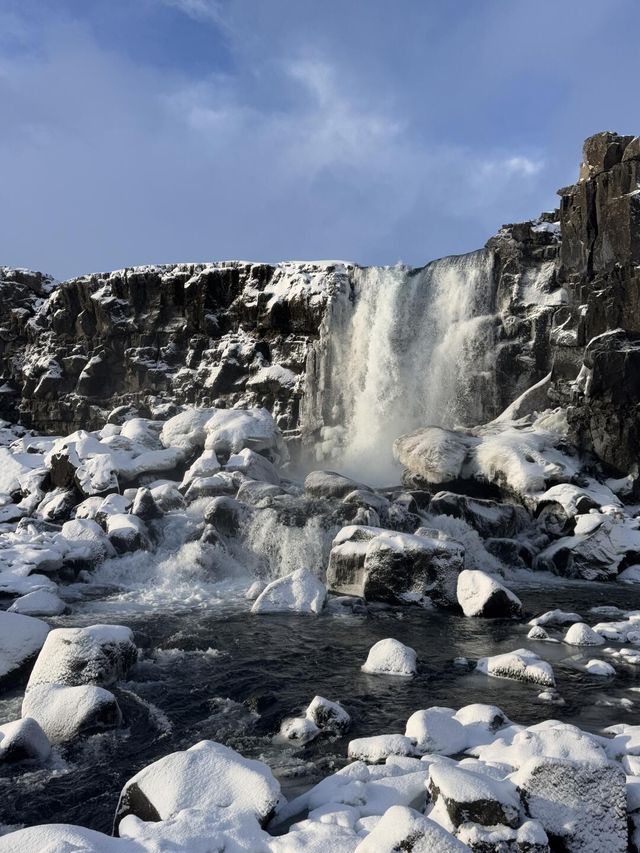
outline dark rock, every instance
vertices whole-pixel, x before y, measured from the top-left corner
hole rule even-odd
[[[528,515],[524,508],[518,506],[473,498],[448,491],[441,491],[434,495],[430,503],[429,510],[432,514],[443,514],[463,519],[483,537],[512,537],[524,527],[528,520]]]
[[[231,497],[225,496],[220,496],[213,499],[207,507],[204,513],[204,519],[207,524],[211,525],[220,533],[227,536],[237,536],[246,520],[248,516],[249,511],[247,507]]]

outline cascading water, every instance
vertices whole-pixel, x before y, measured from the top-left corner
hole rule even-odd
[[[494,312],[495,294],[492,253],[483,250],[466,255],[441,259],[415,271],[404,268],[355,268],[351,305],[342,300],[329,316],[321,359],[325,361],[317,371],[322,378],[321,395],[315,394],[316,407],[320,398],[322,428],[319,455],[330,458],[341,471],[378,484],[397,477],[391,456],[391,445],[397,436],[428,424],[446,426],[481,421],[492,414],[495,318]]]

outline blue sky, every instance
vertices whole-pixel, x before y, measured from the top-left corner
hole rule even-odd
[[[637,64],[640,3],[634,0],[253,0],[0,0],[0,263],[42,269],[60,277],[142,263],[229,259],[345,258],[362,263],[424,263],[434,257],[476,249],[503,223],[529,218],[556,205],[556,189],[575,180],[583,138],[601,129],[640,134]]]

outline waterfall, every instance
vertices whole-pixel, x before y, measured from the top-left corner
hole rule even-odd
[[[341,298],[331,310],[316,358],[316,374],[322,376],[322,387],[314,389],[315,424],[322,423],[316,461],[329,460],[342,471],[377,484],[398,480],[391,454],[392,441],[400,435],[429,424],[449,426],[480,422],[494,414],[495,292],[492,254],[484,249],[470,254],[437,260],[420,269],[394,268],[355,268],[351,299]]]

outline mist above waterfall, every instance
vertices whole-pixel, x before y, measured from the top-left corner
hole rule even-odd
[[[484,249],[470,254],[440,259],[414,271],[403,266],[356,268],[352,293],[331,312],[328,340],[323,353],[321,402],[323,425],[318,453],[344,472],[379,484],[398,479],[391,453],[392,443],[398,436],[428,424],[447,426],[481,422],[492,410],[495,338],[493,255]]]

